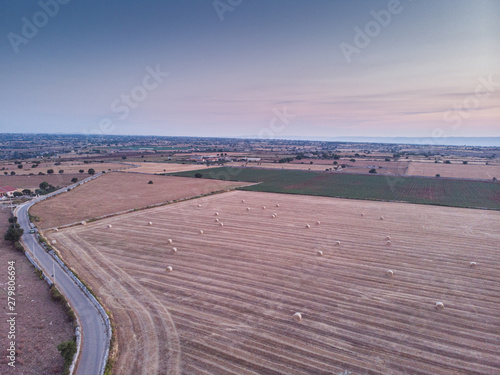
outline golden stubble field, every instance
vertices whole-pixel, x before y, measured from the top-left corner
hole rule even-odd
[[[38,203],[30,209],[30,213],[41,218],[37,226],[44,229],[55,227],[128,210],[142,208],[148,206],[210,193],[216,191],[229,189],[239,186],[249,185],[247,183],[191,178],[160,176],[116,172],[103,175],[70,191]]]
[[[500,166],[496,165],[487,165],[469,164],[465,165],[461,163],[447,164],[443,163],[415,162],[411,162],[408,168],[408,175],[425,176],[435,177],[437,173],[442,177],[462,178],[483,179],[492,179],[493,177],[500,178]]]
[[[174,173],[178,172],[212,168],[217,166],[213,166],[207,167],[206,165],[200,164],[161,163],[149,162],[147,163],[135,163],[139,167],[135,167],[125,170],[127,172],[138,173],[153,174]]]
[[[500,221],[500,212],[416,205],[236,191],[114,217],[48,234],[63,257],[93,288],[113,314],[118,328],[119,354],[115,374],[340,374],[494,374],[500,367],[500,254],[498,250]],[[296,311],[302,314],[301,322],[291,318]],[[436,310],[436,302],[443,302],[444,309]],[[394,271],[392,278],[385,275],[388,270]]]

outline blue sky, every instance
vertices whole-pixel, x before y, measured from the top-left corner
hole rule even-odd
[[[389,1],[234,0],[152,1],[43,0],[38,2],[20,0],[3,2],[0,23],[0,132],[42,132],[206,136],[292,137],[379,136],[500,136],[500,2],[495,0]]]

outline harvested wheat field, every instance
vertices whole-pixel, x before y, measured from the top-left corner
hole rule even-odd
[[[16,175],[25,175],[34,174],[36,175],[40,172],[47,174],[47,171],[51,169],[54,171],[54,174],[58,174],[60,170],[63,170],[63,174],[79,174],[79,170],[84,170],[85,177],[88,177],[87,171],[91,168],[98,172],[124,169],[132,167],[129,165],[118,163],[91,163],[87,164],[80,162],[61,162],[61,165],[55,165],[55,163],[43,163],[35,168],[31,168],[31,164],[23,164],[23,169],[19,169],[16,165],[7,165],[5,172],[15,171]]]
[[[363,161],[363,160],[354,162],[339,160],[337,165],[346,165],[348,168],[343,168],[339,171],[351,173],[369,173],[369,170],[376,169],[378,174],[386,174],[405,175],[408,162]],[[291,163],[258,163],[260,164],[252,163],[246,165],[249,167],[280,169],[301,170],[324,171],[331,168],[333,172],[336,172],[335,167],[332,162],[326,163],[322,160],[314,160],[313,165],[308,162],[301,163],[297,162]],[[237,166],[241,165],[240,163],[236,163]]]
[[[33,176],[26,175],[4,176],[0,175],[0,186],[12,186],[17,189],[24,189],[26,188],[34,190],[39,188],[40,183],[45,181],[52,185],[61,187],[66,186],[73,184],[72,179],[76,177],[78,180],[82,180],[90,176],[87,174],[84,175],[80,174],[53,174],[51,175],[31,175]]]
[[[249,185],[246,183],[187,178],[133,174],[118,172],[103,175],[92,181],[77,187],[73,190],[41,202],[35,205],[30,209],[30,213],[41,218],[37,225],[40,229],[50,228],[81,221],[127,210],[145,207],[151,205],[210,193],[216,191],[224,190],[240,186]]]
[[[130,172],[150,174],[159,174],[180,172],[184,171],[188,171],[211,168],[216,166],[206,167],[205,165],[195,164],[186,164],[164,163],[156,163],[150,162],[148,163],[135,163],[140,165],[139,167],[131,168],[126,170],[126,172]]]
[[[115,374],[384,374],[496,374],[500,367],[500,251],[500,212],[491,211],[253,192],[233,191],[220,194],[114,217],[48,234],[50,240],[55,239],[64,258],[93,288],[113,314],[118,329],[119,357],[115,365]]]
[[[407,174],[409,175],[424,176],[435,176],[439,173],[441,177],[461,178],[482,179],[492,179],[493,177],[500,178],[500,166],[495,165],[453,164],[438,163],[416,162],[411,162],[409,166]]]

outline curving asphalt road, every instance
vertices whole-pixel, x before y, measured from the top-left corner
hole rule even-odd
[[[22,239],[26,247],[29,252],[46,274],[55,284],[58,289],[65,297],[68,300],[79,319],[82,335],[82,340],[78,366],[75,373],[78,375],[95,375],[102,374],[105,364],[105,354],[108,348],[109,340],[107,329],[103,318],[94,304],[89,298],[75,282],[47,252],[42,248],[38,242],[35,234],[30,234],[30,226],[28,210],[32,205],[51,196],[61,193],[82,183],[98,177],[100,175],[95,175],[73,185],[59,190],[48,195],[37,198],[16,208],[16,214],[18,218],[18,222],[24,230]]]

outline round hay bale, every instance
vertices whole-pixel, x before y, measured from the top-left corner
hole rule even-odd
[[[318,220],[316,223],[316,225],[320,225],[322,223]]]
[[[310,227],[310,225],[308,224],[306,224],[306,228],[309,229]]]
[[[52,240],[51,242],[53,245],[57,243],[56,240]]]
[[[250,207],[247,207],[247,211],[250,211]]]
[[[154,224],[150,221],[149,223],[148,221],[148,225],[151,226]]]
[[[217,212],[215,212],[215,216],[219,216],[219,213]]]
[[[112,228],[112,225],[110,224],[107,225],[108,228]]]
[[[390,240],[388,240],[387,242],[386,240],[386,245],[390,246],[392,244]]]
[[[82,225],[86,225],[87,224],[86,221],[82,221],[81,224]]]
[[[262,209],[266,209],[266,206],[262,206]]]
[[[276,218],[276,215],[274,214],[273,213],[272,218]]]
[[[443,302],[436,302],[435,306],[436,310],[440,310],[444,309],[444,305]]]
[[[198,207],[202,207],[202,205],[200,204],[198,204]]]
[[[240,201],[243,203],[246,201],[243,199]]]
[[[57,232],[60,230],[57,228],[55,228],[54,231]]]
[[[470,262],[469,266],[472,268],[476,267],[477,265],[477,263],[475,262]]]
[[[319,256],[323,256],[323,252],[321,251],[317,251],[317,255]]]
[[[202,234],[204,233],[203,230],[199,230],[199,233]]]
[[[380,216],[379,220],[384,220],[384,217],[382,216]]]
[[[386,276],[391,277],[393,277],[394,273],[393,271],[389,269],[389,270],[386,271]]]
[[[175,247],[172,248],[172,253],[177,253],[177,248]]]
[[[361,213],[361,216],[365,216],[365,213]]]
[[[172,244],[173,240],[172,242],[172,239],[168,239],[167,242],[168,244]]]
[[[224,224],[221,222],[218,224],[222,227]]]
[[[302,314],[300,312],[296,312],[293,316],[293,318],[296,322],[300,322],[302,319]]]
[[[173,271],[173,267],[171,266],[167,266],[166,269],[167,272],[172,272]]]
[[[278,204],[276,204],[276,207],[280,207],[280,205]]]
[[[336,241],[335,244],[336,245],[338,246],[342,243],[340,241]]]
[[[387,240],[391,240],[391,237],[390,236],[386,236],[385,240],[386,239]]]
[[[217,218],[216,217],[215,222],[219,222],[219,219]]]

